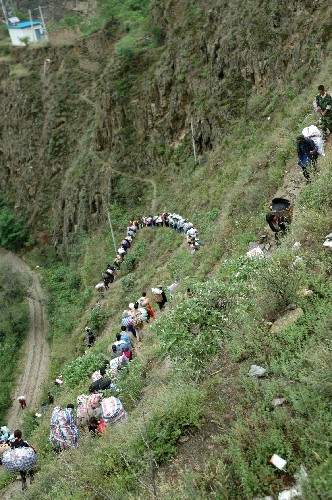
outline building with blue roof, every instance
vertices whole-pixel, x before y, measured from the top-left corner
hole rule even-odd
[[[21,40],[26,40],[30,43],[35,43],[42,40],[47,40],[47,36],[44,32],[43,24],[39,21],[25,21],[12,24],[8,24],[7,26],[11,40],[13,46],[25,46],[26,42]]]

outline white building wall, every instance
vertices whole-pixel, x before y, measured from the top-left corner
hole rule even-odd
[[[20,38],[29,37],[29,43],[37,42],[37,38],[35,34],[35,29],[43,30],[42,29],[42,25],[36,25],[32,27],[31,26],[24,28],[10,28],[8,29],[11,40],[13,46],[23,46],[26,44],[22,42],[21,43]]]

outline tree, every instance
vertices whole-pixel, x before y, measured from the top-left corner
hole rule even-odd
[[[22,221],[16,217],[15,213],[9,208],[4,207],[0,211],[0,245],[10,250],[16,250],[22,245],[25,240],[27,236],[27,232],[25,227]]]
[[[24,44],[25,47],[27,47],[30,41],[30,37],[27,36],[19,38],[19,41]]]

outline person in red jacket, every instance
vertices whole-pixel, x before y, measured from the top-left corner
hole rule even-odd
[[[24,409],[26,406],[26,400],[25,396],[20,396],[18,399],[18,401],[22,409]]]

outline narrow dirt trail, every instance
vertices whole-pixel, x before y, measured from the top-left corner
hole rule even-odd
[[[19,407],[17,399],[20,395],[25,395],[27,399],[27,409],[33,411],[37,411],[42,388],[48,374],[49,354],[49,347],[46,340],[46,334],[48,326],[44,305],[45,295],[41,288],[37,274],[30,269],[19,257],[3,249],[0,249],[0,260],[7,263],[11,267],[14,272],[21,272],[28,276],[31,280],[28,289],[28,299],[30,319],[30,324],[29,331],[24,346],[24,350],[25,354],[19,363],[22,368],[12,395],[13,404],[8,413],[7,425],[11,430],[20,427],[23,416],[23,412]]]
[[[296,164],[292,164],[287,172],[286,172],[282,183],[271,199],[279,197],[289,199],[293,205],[293,220],[300,215],[299,212],[299,208],[296,204],[297,198],[302,190],[306,185],[306,183],[301,170]],[[260,232],[266,236],[263,245],[268,244],[269,248],[268,253],[272,254],[277,247],[275,238],[268,225],[266,223]],[[325,156],[319,157],[318,162],[318,172],[325,169],[328,162],[331,156],[331,140],[329,136],[324,145],[325,151]],[[210,271],[207,276],[208,279],[213,279],[217,273],[222,264],[221,261],[217,261]],[[229,215],[228,211],[229,205],[226,204],[224,208],[224,212],[218,222],[221,226],[227,219]],[[266,214],[268,211],[268,202],[266,208]]]

